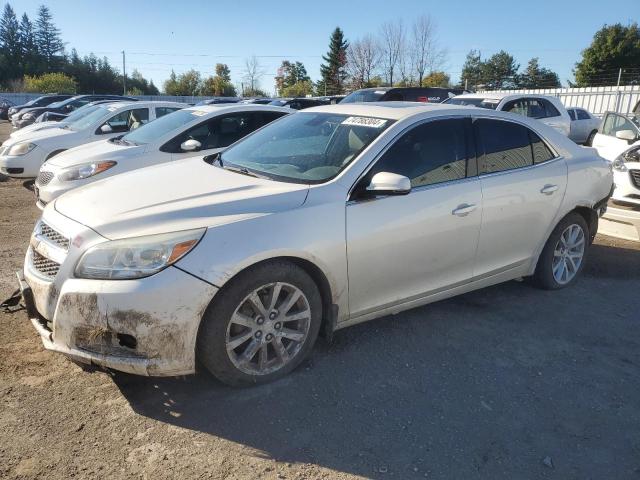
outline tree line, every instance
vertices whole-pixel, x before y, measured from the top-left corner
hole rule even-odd
[[[7,3],[4,7],[0,21],[0,87],[6,90],[23,91],[70,93],[122,93],[123,87],[122,74],[110,64],[107,58],[99,58],[92,54],[81,57],[74,48],[67,54],[59,29],[55,26],[51,12],[47,6],[41,5],[38,9],[36,18],[33,22],[25,12],[19,20],[11,5]],[[126,78],[127,94],[157,95],[159,92],[152,80],[148,80],[135,70]]]
[[[303,63],[284,59],[275,76],[275,87],[280,96],[335,95],[365,87],[396,86],[455,87],[473,89],[550,88],[562,86],[558,74],[540,63],[537,57],[531,58],[523,69],[511,54],[503,50],[483,59],[480,51],[472,50],[467,54],[459,80],[452,80],[444,69],[448,61],[447,50],[440,41],[434,19],[428,15],[420,15],[407,25],[401,20],[383,22],[376,31],[349,41],[340,27],[336,27],[330,37],[328,50],[320,66],[320,79],[313,83]],[[45,5],[39,7],[36,20],[32,22],[25,12],[19,21],[11,6],[6,3],[0,22],[0,88],[16,91],[104,93],[122,93],[122,74],[105,59],[92,54],[81,57],[74,48],[67,54],[60,32],[53,22],[51,13]],[[575,82],[568,82],[570,86],[597,86],[640,82],[640,31],[636,22],[625,26],[621,24],[605,25],[594,35],[592,43],[584,50],[574,69]],[[256,56],[245,59],[240,84],[233,85],[228,64],[216,63],[213,75],[207,76],[193,69],[177,75],[173,70],[163,85],[163,92],[170,95],[245,96],[269,96],[259,85],[266,72]],[[158,95],[158,88],[136,71],[126,77],[127,94]]]

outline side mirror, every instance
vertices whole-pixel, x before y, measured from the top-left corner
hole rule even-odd
[[[630,130],[620,130],[615,133],[616,138],[628,141],[632,141],[636,139],[636,135],[634,131]]]
[[[108,124],[105,124],[100,127],[100,131],[103,135],[104,134],[112,133],[113,131],[112,127]]]
[[[379,172],[373,176],[369,185],[366,189],[367,192],[377,195],[407,195],[411,190],[411,184],[410,179],[405,176],[387,172]]]
[[[180,147],[182,151],[188,152],[200,150],[202,146],[200,142],[194,139],[188,139],[182,143]]]

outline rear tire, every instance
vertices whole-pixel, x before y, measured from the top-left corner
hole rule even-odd
[[[540,256],[532,280],[534,285],[540,288],[550,290],[564,288],[575,282],[584,267],[589,244],[590,234],[588,226],[584,218],[579,213],[571,212],[561,220],[550,235]]]
[[[591,147],[593,143],[594,138],[597,132],[597,130],[594,130],[589,134],[585,143],[585,145]]]
[[[196,357],[216,377],[224,383],[234,386],[245,386],[265,383],[281,378],[293,370],[309,355],[317,338],[322,318],[322,303],[319,289],[311,277],[301,267],[285,261],[275,261],[260,264],[241,273],[221,289],[205,312],[197,338]]]

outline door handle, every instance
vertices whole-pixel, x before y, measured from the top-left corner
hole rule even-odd
[[[550,184],[546,184],[540,191],[540,193],[547,195],[551,195],[560,188],[556,185]]]
[[[467,203],[459,205],[456,209],[452,210],[452,214],[461,217],[463,217],[467,215],[476,210],[477,206],[474,204],[465,204]]]

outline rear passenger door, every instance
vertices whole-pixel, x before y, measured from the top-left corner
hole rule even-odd
[[[556,156],[534,131],[519,123],[497,119],[481,118],[474,121],[474,129],[478,151],[478,171],[482,192],[482,224],[474,273],[475,277],[485,277],[527,266],[548,235],[556,216],[566,188],[567,168],[564,159]]]

